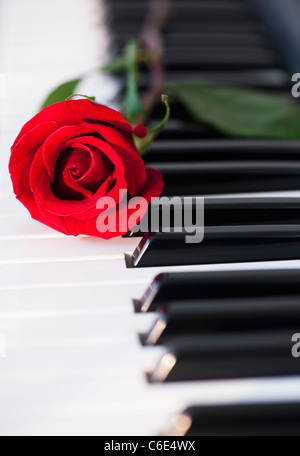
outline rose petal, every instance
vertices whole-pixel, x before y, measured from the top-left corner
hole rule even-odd
[[[147,176],[147,180],[145,186],[141,195],[144,198],[149,201],[156,198],[161,195],[162,192],[165,184],[164,183],[162,174],[158,170],[151,168],[146,168]]]
[[[146,181],[146,175],[145,164],[143,160],[137,151],[132,138],[132,135],[122,133],[115,129],[114,128],[102,125],[96,126],[96,131],[108,142],[112,145],[121,158],[124,163],[126,168],[129,166],[133,169],[135,177],[135,181],[136,193],[137,195],[142,190]],[[129,172],[132,177],[132,173],[129,170]],[[134,193],[130,192],[132,195]]]
[[[77,126],[65,126],[56,130],[45,142],[43,148],[43,159],[46,170],[52,182],[54,177],[55,170],[58,158],[62,151],[67,148],[66,143],[71,139],[75,137],[76,139],[80,135],[88,133],[92,131],[92,128],[86,124],[82,124]]]
[[[21,138],[16,145],[11,148],[11,156],[9,166],[9,170],[14,187],[14,191],[17,196],[21,196],[25,192],[30,192],[29,181],[29,173],[32,161],[37,151],[51,134],[56,131],[57,125],[55,122],[50,122],[39,125]]]
[[[125,138],[121,141],[117,141],[115,136],[114,138],[112,133],[113,140],[112,145],[114,149],[118,154],[121,158],[125,165],[125,175],[128,187],[129,193],[133,196],[137,193],[143,189],[146,179],[146,172],[144,162],[138,154],[138,160],[136,160],[137,152],[133,150],[134,155],[131,156],[132,150],[129,143],[127,151],[122,149],[118,147],[117,142],[125,147],[126,145]],[[86,145],[88,144],[92,145],[92,144],[96,145],[97,137],[91,140],[92,136],[81,136],[83,137],[72,139],[66,143],[65,147],[69,147],[76,141],[80,139],[81,143]],[[101,125],[100,129],[97,128],[98,132],[104,133],[105,131],[104,139],[109,138],[109,134],[110,132],[108,127],[104,127],[104,130]],[[130,165],[126,162],[129,162],[133,164],[133,166]]]
[[[15,141],[14,145],[19,141],[21,137],[32,129],[41,124],[50,120],[56,121],[60,126],[71,125],[77,125],[87,120],[89,121],[110,124],[130,133],[133,133],[133,129],[130,125],[119,112],[105,106],[94,103],[87,99],[82,99],[80,100],[71,100],[60,103],[57,103],[45,108],[28,122],[24,125]]]
[[[61,216],[67,216],[82,213],[90,209],[94,211],[95,209],[96,203],[101,196],[103,196],[103,189],[100,188],[93,196],[85,200],[80,201],[76,200],[63,200],[55,197],[51,189],[51,181],[49,176],[46,171],[43,160],[43,156],[42,149],[39,149],[33,161],[30,172],[30,186],[35,198],[36,202],[48,212]],[[108,156],[115,166],[115,177],[117,185],[113,189],[108,192],[108,196],[114,197],[118,203],[118,187],[123,188],[127,188],[127,183],[125,179],[125,168],[123,163],[110,145],[105,142],[92,137],[91,138],[91,142],[95,139],[99,148]]]
[[[76,138],[71,140],[66,143],[66,147],[77,148],[81,148],[86,150],[90,155],[91,164],[84,174],[79,177],[77,181],[80,185],[94,192],[95,193],[101,184],[106,181],[108,177],[112,174],[114,170],[114,166],[110,159],[97,148],[91,145],[87,145],[90,137],[86,137],[82,136],[84,137]],[[80,140],[80,143],[76,142]]]
[[[93,195],[93,192],[81,186],[78,182],[77,175],[81,176],[84,175],[91,165],[91,158],[88,151],[81,149],[75,149],[69,148],[61,154],[57,163],[55,171],[54,182],[51,188],[55,196],[62,199],[80,199],[87,198]]]

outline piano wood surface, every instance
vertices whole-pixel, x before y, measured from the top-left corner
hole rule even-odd
[[[154,268],[136,270],[126,269],[124,252],[133,252],[141,239],[118,239],[107,241],[81,236],[77,238],[65,237],[32,220],[26,211],[14,198],[7,169],[10,146],[24,122],[36,113],[41,102],[50,89],[64,80],[73,78],[107,59],[107,34],[98,24],[104,21],[99,1],[91,0],[0,0],[0,71],[6,79],[6,96],[1,100],[0,169],[0,333],[6,344],[4,357],[0,358],[0,435],[157,435],[165,430],[176,414],[193,405],[230,404],[258,401],[264,402],[300,400],[299,378],[240,380],[198,383],[190,382],[168,385],[147,383],[145,371],[157,363],[165,351],[164,347],[141,347],[137,333],[148,331],[156,319],[155,315],[134,314],[132,299],[141,296],[156,275],[164,272],[299,268],[300,260],[252,264],[233,264]],[[85,87],[98,90],[96,83],[92,78]],[[115,83],[103,77],[108,84],[113,93],[116,88]],[[300,196],[300,192],[286,192],[285,194]]]

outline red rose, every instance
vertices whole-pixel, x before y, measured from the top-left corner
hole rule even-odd
[[[143,138],[146,134],[146,128],[141,125],[134,130],[118,111],[84,100],[69,100],[63,103],[58,103],[44,109],[23,127],[13,146],[9,168],[16,196],[30,212],[33,218],[67,235],[77,235],[81,234],[109,238],[123,234],[133,226],[126,225],[123,231],[100,233],[97,229],[97,220],[103,211],[96,208],[98,199],[105,196],[113,198],[117,206],[116,213],[119,218],[128,208],[121,205],[120,190],[124,190],[128,198],[137,196],[142,197],[148,202],[161,194],[164,184],[160,172],[154,169],[146,168],[144,162],[136,150],[133,139],[133,134]],[[130,210],[126,216],[128,221],[130,217]]]

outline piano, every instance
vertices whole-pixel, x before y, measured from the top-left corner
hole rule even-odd
[[[163,171],[166,181],[165,195],[205,195],[209,237],[208,254],[204,259],[200,248],[193,256],[173,234],[142,233],[108,241],[88,237],[68,238],[31,220],[25,209],[14,199],[7,170],[10,146],[21,127],[37,110],[41,102],[52,87],[106,62],[121,49],[126,41],[138,34],[147,10],[147,3],[140,0],[50,0],[1,0],[0,5],[0,79],[5,79],[5,97],[1,97],[0,166],[0,436],[115,436],[278,435],[300,435],[300,360],[292,356],[293,336],[300,332],[299,298],[300,258],[298,243],[300,192],[298,178],[300,161],[299,142],[231,139],[207,126],[196,125],[181,106],[172,100],[172,119],[145,160]],[[296,72],[300,45],[297,19],[300,6],[296,0],[281,1],[229,0],[172,0],[172,16],[164,32],[168,79],[173,81],[201,77],[217,82],[259,88],[290,96],[292,73]],[[122,84],[118,78],[91,74],[78,91],[96,96],[99,101],[117,107]],[[159,106],[153,110],[152,121],[159,119],[162,111]],[[147,84],[147,73],[141,74],[141,88]],[[217,242],[222,242],[224,256],[217,258],[219,248]],[[272,245],[266,246],[271,231]]]

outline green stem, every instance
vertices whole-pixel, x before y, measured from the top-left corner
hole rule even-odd
[[[161,97],[162,102],[165,104],[166,108],[166,114],[163,120],[158,125],[151,129],[149,129],[146,138],[141,139],[139,138],[135,138],[135,143],[140,155],[142,156],[145,155],[150,148],[152,143],[158,136],[161,132],[170,118],[171,112],[171,111],[168,100],[168,96],[164,94]]]
[[[170,106],[168,100],[169,99],[168,95],[164,94],[161,97],[161,101],[165,104],[166,108],[166,114],[163,120],[157,126],[150,130],[150,132],[156,137],[153,139],[157,139],[156,138],[160,133],[169,120],[170,119],[171,111]]]
[[[129,122],[133,123],[138,116],[143,113],[143,110],[139,95],[138,80],[139,82],[139,47],[138,42],[134,41],[129,43],[126,49],[125,54],[126,67],[127,77],[127,83],[125,99],[124,110],[124,115]]]

